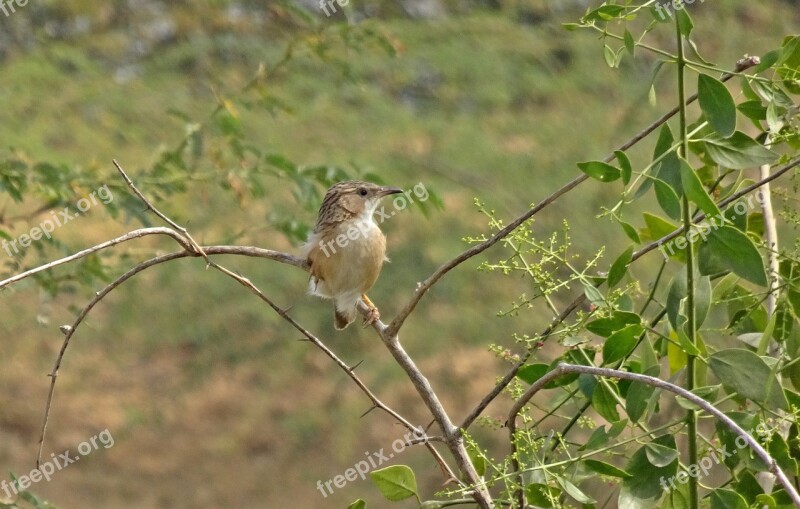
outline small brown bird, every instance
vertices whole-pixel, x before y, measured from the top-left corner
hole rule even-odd
[[[309,293],[334,300],[335,319],[334,324],[337,330],[345,329],[356,317],[359,298],[371,309],[364,323],[368,325],[379,319],[379,311],[365,294],[375,283],[385,260],[386,239],[372,217],[380,201],[386,195],[402,193],[402,189],[377,185],[360,181],[345,181],[334,185],[327,192],[320,208],[316,225],[304,247],[304,253],[310,265]]]

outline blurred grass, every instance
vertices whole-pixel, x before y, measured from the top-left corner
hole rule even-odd
[[[368,402],[332,364],[238,285],[204,269],[202,260],[185,260],[154,269],[123,286],[94,311],[68,351],[59,381],[47,448],[60,453],[108,426],[118,443],[33,489],[61,507],[342,507],[362,495],[372,508],[385,506],[369,483],[357,481],[324,500],[316,489],[317,478],[326,481],[403,434],[403,430],[377,412],[359,420]],[[479,12],[424,23],[391,17],[381,23],[402,49],[395,59],[379,51],[344,51],[335,55],[349,70],[300,56],[270,80],[270,87],[293,111],[271,117],[258,110],[240,112],[243,128],[263,139],[263,148],[305,165],[334,164],[376,172],[387,182],[408,188],[419,182],[443,196],[445,207],[426,218],[417,210],[401,212],[385,224],[391,258],[371,296],[389,319],[413,293],[415,284],[465,247],[461,238],[490,230],[471,202],[476,195],[508,220],[576,174],[575,161],[601,158],[670,106],[671,79],[660,79],[658,107],[647,105],[647,91],[655,59],[646,54],[615,71],[604,66],[601,45],[592,35],[564,32],[558,24],[581,15],[575,8],[527,25],[520,6],[497,13]],[[91,168],[101,178],[113,178],[110,160],[115,157],[133,174],[153,160],[160,147],[172,147],[183,137],[183,122],[166,112],[171,107],[202,121],[219,98],[236,90],[253,75],[259,63],[279,60],[287,34],[218,28],[215,7],[203,3],[208,20],[193,18],[183,3],[175,3],[179,38],[140,61],[125,64],[125,36],[113,28],[76,40],[50,40],[4,59],[0,81],[0,137],[2,144],[46,160]],[[430,293],[403,330],[402,339],[458,421],[493,383],[502,366],[486,349],[490,342],[513,348],[512,331],[533,334],[544,327],[548,316],[540,311],[502,319],[493,316],[528,288],[516,279],[476,272],[477,259],[454,271]],[[62,339],[55,326],[72,321],[74,306],[84,305],[91,291],[81,288],[52,300],[25,284],[5,294],[0,346],[0,465],[19,474],[31,468],[48,381],[45,377]],[[365,361],[358,372],[381,397],[421,425],[430,421],[407,381],[370,331],[354,327],[341,334],[332,332],[330,303],[305,297],[305,275],[263,261],[231,259],[225,263],[245,274],[350,362]],[[274,207],[287,207],[285,189],[270,188],[269,199],[238,201],[200,180],[162,206],[205,244],[236,237],[237,243],[287,250],[295,249],[277,232],[266,227],[265,218]],[[789,3],[707,2],[693,11],[704,55],[726,66],[747,52],[756,55],[774,47],[800,17]],[[585,255],[604,243],[611,246],[606,262],[627,242],[618,230],[593,218],[618,190],[589,183],[536,218],[535,230],[545,236],[569,219],[578,252]],[[59,239],[78,248],[138,226],[109,223],[99,210],[58,231]],[[413,465],[429,493],[439,488],[434,465],[422,449],[403,452],[402,461]],[[174,248],[165,243],[145,239],[130,248],[138,253]],[[489,445],[504,440],[504,433],[483,430]],[[92,4],[69,3],[76,12],[93,9]],[[642,147],[633,156],[642,160],[652,148]],[[635,270],[651,271],[653,259]],[[198,25],[212,27],[205,32],[190,31]]]

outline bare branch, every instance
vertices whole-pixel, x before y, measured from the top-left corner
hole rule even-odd
[[[373,328],[378,332],[384,344],[396,361],[406,373],[421,398],[430,411],[443,433],[444,439],[455,459],[461,472],[463,472],[472,490],[470,494],[482,509],[490,509],[494,506],[491,495],[472,464],[466,449],[461,431],[455,427],[441,402],[428,381],[402,346],[397,334],[390,335],[389,328],[379,320],[373,324]],[[361,301],[360,306],[362,312],[366,311],[366,305]]]
[[[83,250],[71,255],[21,273],[7,279],[0,281],[0,288],[1,288],[31,276],[35,274],[73,261],[89,255],[106,248],[111,247],[124,242],[149,235],[166,235],[174,239],[185,248],[189,249],[190,247],[180,234],[169,228],[161,227],[148,228],[138,229],[121,236]]]
[[[507,422],[512,448],[514,447],[516,430],[516,419],[519,413],[532,397],[538,393],[547,383],[564,374],[577,373],[634,381],[671,392],[685,398],[716,418],[732,431],[744,439],[750,447],[762,461],[769,466],[769,470],[775,475],[794,503],[796,507],[800,508],[800,496],[792,483],[774,459],[754,438],[724,413],[700,397],[679,386],[655,377],[607,368],[599,368],[591,366],[573,365],[562,363],[535,382],[512,407],[509,413]],[[516,462],[515,469],[519,469]]]
[[[770,281],[769,286],[769,292],[767,298],[767,310],[770,317],[775,313],[780,292],[780,265],[778,247],[778,234],[776,221],[772,203],[770,186],[767,183],[763,188],[762,195],[762,199],[760,204],[764,220],[764,236],[767,247],[768,273]],[[770,177],[771,165],[767,164],[759,168],[761,180]],[[768,149],[771,144],[771,136],[768,135],[765,145]],[[774,347],[778,343],[774,343],[772,352],[774,354],[778,353],[777,348]]]

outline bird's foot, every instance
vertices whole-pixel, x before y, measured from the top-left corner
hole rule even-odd
[[[369,309],[368,309],[366,317],[364,318],[363,325],[365,328],[371,326],[380,319],[380,314],[377,308],[366,295],[367,294],[362,294],[362,299]]]

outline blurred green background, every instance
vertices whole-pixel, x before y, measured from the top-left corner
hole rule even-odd
[[[299,252],[287,234],[286,217],[301,227],[314,221],[316,211],[292,198],[293,183],[277,174],[262,179],[254,193],[245,168],[215,150],[232,136],[218,123],[189,180],[170,190],[149,169],[221,103],[240,134],[263,150],[301,167],[333,166],[406,188],[422,182],[436,197],[385,222],[390,260],[371,295],[386,320],[392,318],[427,274],[468,246],[463,239],[491,231],[472,203],[476,196],[508,221],[576,175],[575,161],[602,158],[673,104],[673,79],[657,79],[658,102],[652,106],[647,99],[656,57],[643,51],[614,70],[604,64],[602,43],[593,34],[565,31],[560,25],[581,17],[587,1],[422,0],[350,2],[346,11],[326,18],[315,1],[288,4],[250,1],[32,1],[6,17],[0,11],[0,154],[26,161],[47,161],[85,176],[76,198],[108,182],[118,204],[127,198],[110,162],[115,157],[162,209],[206,244],[232,243]],[[360,496],[372,507],[388,507],[370,482],[358,480],[324,499],[316,487],[402,436],[405,430],[377,411],[361,418],[369,402],[335,365],[239,285],[191,258],[152,269],[119,288],[93,311],[69,348],[59,378],[44,457],[70,449],[107,427],[116,445],[91,454],[31,490],[59,507],[344,507]],[[528,287],[518,279],[475,271],[480,261],[503,256],[496,250],[453,271],[429,294],[402,331],[402,341],[458,422],[503,372],[504,363],[488,350],[489,343],[514,350],[513,332],[536,334],[549,320],[542,310],[498,318]],[[74,285],[70,279],[54,297],[29,280],[1,292],[0,351],[0,479],[27,473],[33,466],[52,363],[63,339],[57,327],[70,322],[103,281]],[[431,421],[407,380],[370,329],[333,330],[331,304],[305,295],[305,273],[263,260],[228,258],[223,263],[245,274],[350,363],[364,361],[358,372],[378,396],[419,425]],[[780,45],[781,36],[799,27],[798,1],[708,1],[691,7],[703,56],[727,68],[745,53],[757,55]],[[608,244],[607,264],[628,241],[610,222],[594,218],[620,189],[588,183],[538,216],[535,228],[544,237],[569,222],[576,252],[586,255]],[[100,205],[53,233],[63,251],[75,251],[142,225],[128,213],[115,216]],[[18,205],[5,193],[0,194],[0,228],[15,238],[48,216],[33,198]],[[108,274],[115,276],[147,255],[176,249],[169,241],[147,238],[118,247]],[[414,467],[425,494],[438,490],[441,477],[426,450],[404,450],[399,460]],[[3,275],[53,259],[58,251],[30,251],[14,262],[0,251]],[[484,427],[477,434],[502,457],[505,431]],[[242,90],[263,63],[267,67],[259,102]],[[632,152],[642,162],[653,149],[647,145]],[[663,32],[653,38],[670,48],[671,35]],[[292,59],[271,72],[293,44]],[[634,270],[652,271],[657,255]],[[501,416],[506,406],[489,407],[489,416]]]

